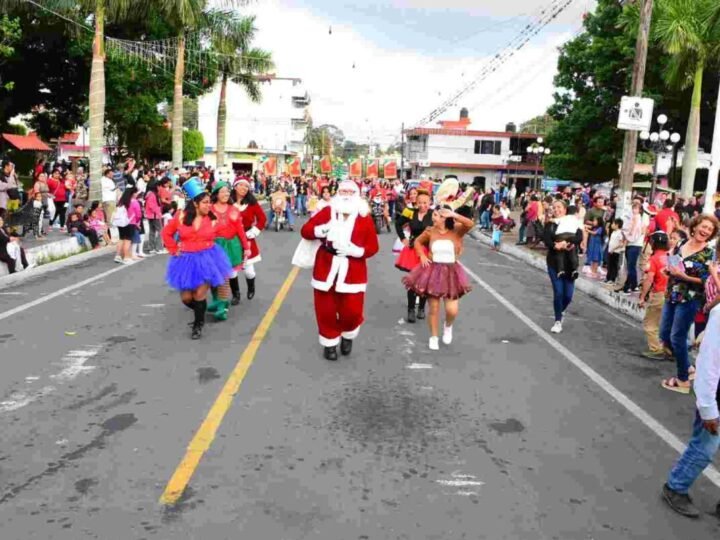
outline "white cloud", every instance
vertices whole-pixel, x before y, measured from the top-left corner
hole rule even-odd
[[[302,78],[312,98],[311,110],[315,124],[332,123],[343,129],[347,137],[360,142],[370,139],[386,145],[399,135],[401,122],[411,123],[419,120],[457,90],[482,68],[484,58],[433,56],[406,49],[389,50],[379,47],[350,25],[334,23],[306,9],[288,6],[280,0],[268,0],[249,9],[257,15],[258,45],[272,51],[276,62],[278,75]],[[446,112],[441,118],[455,119],[461,106],[469,107],[474,129],[503,129],[508,121],[520,122],[543,112],[552,100],[552,79],[555,72],[557,48],[569,35],[543,34],[513,57],[513,61],[459,101],[456,107]],[[576,7],[563,15],[562,23],[579,25],[584,6]],[[431,3],[418,0],[395,0],[395,4],[419,7]],[[473,2],[455,0],[442,7],[465,7]],[[523,4],[522,0],[506,0],[492,5],[511,4]],[[498,49],[513,37],[515,31],[507,33]]]

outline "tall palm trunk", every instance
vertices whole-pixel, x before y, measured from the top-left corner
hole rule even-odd
[[[217,118],[217,143],[216,154],[217,168],[223,167],[225,163],[225,145],[226,123],[226,113],[227,115],[226,104],[227,80],[228,80],[227,73],[223,73],[221,84]]]
[[[181,167],[183,160],[183,91],[185,39],[184,35],[179,38],[174,81],[174,96],[172,126],[172,161],[174,167]]]
[[[693,195],[698,158],[698,153],[700,129],[700,120],[702,89],[702,83],[704,71],[704,67],[701,63],[696,70],[695,74],[692,99],[685,141],[686,141],[682,166],[682,173],[681,196],[687,199]]]
[[[91,69],[89,96],[89,121],[90,169],[90,184],[89,197],[91,201],[101,200],[101,181],[103,160],[104,136],[105,94],[104,61],[105,61],[104,38],[105,0],[96,0],[95,9],[95,35],[93,43],[93,53]]]

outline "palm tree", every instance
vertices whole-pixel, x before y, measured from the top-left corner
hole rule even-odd
[[[717,59],[720,52],[720,29],[713,22],[713,15],[717,9],[717,0],[659,0],[653,36],[669,56],[669,61],[665,76],[668,83],[672,86],[682,90],[692,87],[693,91],[686,135],[682,172],[681,196],[687,198],[693,195],[698,155],[703,74],[706,68]]]
[[[209,28],[212,32],[212,50],[215,54],[221,81],[217,120],[217,144],[216,152],[218,168],[225,165],[225,143],[227,108],[226,104],[227,94],[227,84],[229,80],[239,85],[254,103],[260,102],[262,96],[258,76],[275,67],[270,52],[249,46],[256,35],[255,16],[244,17],[233,12],[214,10],[206,14]]]

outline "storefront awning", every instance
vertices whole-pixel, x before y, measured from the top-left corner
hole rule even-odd
[[[27,135],[19,135],[3,133],[2,138],[15,148],[22,151],[33,151],[48,152],[52,149],[45,143],[34,133]]]

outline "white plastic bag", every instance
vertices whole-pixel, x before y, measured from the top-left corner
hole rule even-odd
[[[311,240],[301,239],[296,249],[292,259],[292,264],[303,269],[308,269],[314,266],[316,254],[320,246],[321,242],[318,240]]]

